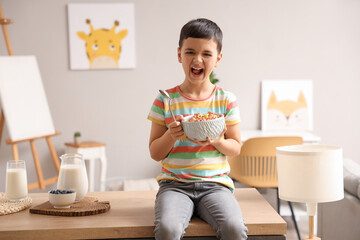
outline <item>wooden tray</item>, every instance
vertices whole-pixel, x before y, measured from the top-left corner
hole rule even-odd
[[[79,202],[71,204],[70,208],[66,209],[58,209],[54,208],[52,204],[48,201],[34,207],[30,208],[30,213],[39,214],[49,215],[62,216],[83,216],[94,215],[106,212],[110,209],[110,203],[107,201],[98,201],[98,199],[93,197],[86,197]]]

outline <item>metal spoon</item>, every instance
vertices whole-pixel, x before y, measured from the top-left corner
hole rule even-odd
[[[159,90],[159,91],[164,97],[168,99],[169,103],[169,106],[170,112],[174,121],[176,121],[175,117],[171,108],[171,99],[169,95],[166,91],[162,90]]]

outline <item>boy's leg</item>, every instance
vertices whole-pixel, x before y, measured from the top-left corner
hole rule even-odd
[[[160,184],[160,188],[156,198],[155,205],[155,239],[160,240],[180,240],[185,233],[185,229],[188,225],[191,218],[193,214],[194,208],[193,202],[187,194],[183,191],[181,189],[177,190],[175,184],[171,181],[166,181]]]
[[[205,221],[209,223],[215,230],[218,238],[224,240],[242,240],[247,239],[247,227],[246,227],[243,219],[241,210],[235,197],[231,191],[227,188],[216,183],[201,199],[197,205],[197,215]]]

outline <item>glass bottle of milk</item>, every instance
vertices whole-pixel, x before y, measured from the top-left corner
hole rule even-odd
[[[61,161],[60,171],[57,184],[57,188],[63,190],[72,190],[76,191],[76,197],[75,201],[78,202],[82,200],[85,196],[88,190],[88,181],[86,168],[85,163],[81,154],[76,154],[70,153],[72,154],[65,154],[60,157]]]
[[[7,160],[6,177],[6,196],[9,201],[19,201],[23,200],[27,197],[28,193],[27,182],[26,165],[24,160],[9,160],[8,162]]]

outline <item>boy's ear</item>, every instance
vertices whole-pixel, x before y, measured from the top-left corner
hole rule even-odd
[[[218,66],[220,61],[221,61],[222,57],[222,52],[217,56],[217,60],[215,66],[216,68]]]
[[[178,53],[178,62],[181,63],[182,63],[181,55],[181,51],[179,47],[177,51]]]

